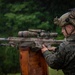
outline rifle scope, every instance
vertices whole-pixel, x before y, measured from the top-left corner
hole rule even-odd
[[[55,37],[59,34],[55,33],[45,32],[36,33],[38,32],[25,31],[19,31],[18,34],[19,37],[38,37],[38,36],[43,38],[44,37]]]

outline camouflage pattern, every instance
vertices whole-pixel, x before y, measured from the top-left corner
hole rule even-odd
[[[54,20],[54,24],[61,26],[61,27],[67,25],[67,24],[71,24],[75,26],[75,10],[68,12],[64,14],[59,18],[56,17]]]
[[[72,35],[68,38],[66,39],[68,40],[60,44],[56,51],[55,52],[51,52],[48,50],[43,53],[44,56],[48,64],[51,68],[59,70],[59,69],[63,69],[61,70],[63,71],[65,75],[75,75],[75,40],[74,42],[75,38],[75,34],[73,35]]]

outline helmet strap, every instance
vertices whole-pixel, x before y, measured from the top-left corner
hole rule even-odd
[[[66,27],[64,27],[65,31],[66,31],[67,35],[69,35],[66,29]]]
[[[74,32],[75,29],[75,26],[73,26],[74,28],[71,32],[70,35]]]
[[[69,36],[74,32],[75,28],[75,26],[73,26],[74,28],[69,35],[68,31],[67,33],[66,27],[64,27],[65,30],[68,36]]]

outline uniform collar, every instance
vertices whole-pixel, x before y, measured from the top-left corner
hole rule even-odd
[[[75,34],[73,34],[67,38],[65,39],[68,40],[75,40]]]

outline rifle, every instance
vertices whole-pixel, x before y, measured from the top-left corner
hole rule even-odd
[[[0,38],[0,43],[1,41],[0,46],[6,46],[19,47],[20,56],[19,60],[20,59],[21,74],[24,75],[48,75],[48,72],[46,71],[48,71],[46,62],[40,50],[40,49],[42,46],[42,44],[45,44],[48,48],[52,46],[50,45],[56,44],[57,45],[64,41],[65,40],[55,40],[55,36],[56,38],[58,34],[56,33],[52,33],[44,31],[46,30],[34,29],[30,29],[27,31],[20,31],[18,32],[18,36],[16,37]]]
[[[18,32],[18,37],[8,37],[8,38],[0,38],[0,40],[2,42],[4,41],[5,42],[0,44],[1,46],[13,46],[14,48],[15,46],[23,46],[26,47],[27,46],[32,48],[41,48],[42,47],[42,44],[45,44],[49,48],[51,47],[51,45],[53,45],[53,44],[59,44],[65,40],[56,40],[54,38],[57,37],[58,33],[50,33],[50,32],[46,32],[45,30],[40,30],[40,29],[29,29],[28,31],[20,31]],[[6,42],[6,43],[5,43]]]

